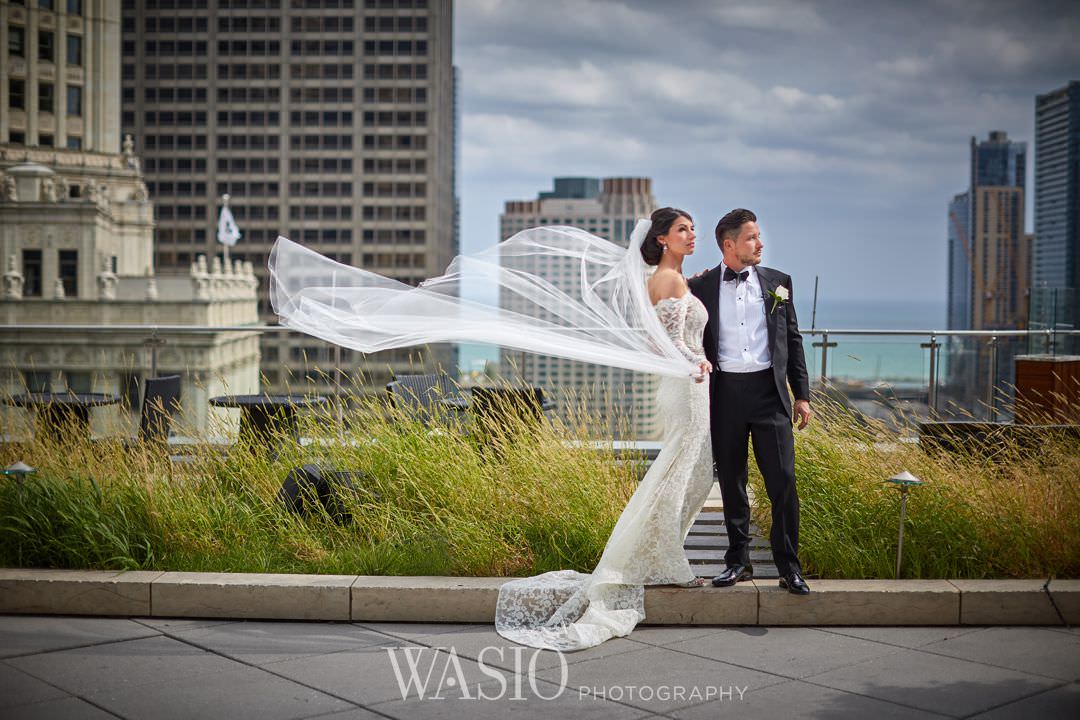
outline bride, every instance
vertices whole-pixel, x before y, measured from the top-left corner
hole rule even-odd
[[[672,343],[700,372],[692,379],[663,376],[656,400],[664,432],[662,449],[618,519],[599,562],[590,576],[567,570],[508,582],[501,587],[496,612],[496,631],[508,639],[530,646],[567,651],[595,646],[612,637],[628,635],[644,617],[644,585],[671,584],[700,588],[706,581],[696,577],[685,556],[683,542],[712,484],[712,458],[709,443],[709,387],[704,381],[712,370],[702,350],[703,329],[708,318],[705,306],[690,293],[682,272],[683,259],[694,251],[694,224],[689,214],[671,207],[653,212],[650,227],[639,248],[644,263],[656,267],[647,283],[649,298]]]
[[[435,342],[479,342],[662,375],[657,401],[664,432],[662,449],[617,521],[600,560],[591,575],[565,570],[509,581],[500,588],[495,629],[505,638],[529,646],[568,651],[595,646],[612,637],[628,635],[644,617],[644,585],[661,584],[701,587],[706,582],[695,576],[682,550],[685,538],[713,483],[709,439],[709,367],[701,344],[708,311],[690,292],[681,271],[683,259],[694,251],[694,225],[688,212],[663,207],[636,225],[627,249],[570,226],[528,229],[490,249],[454,260],[445,273],[414,288],[365,270],[342,265],[279,236],[269,258],[271,302],[283,325],[362,352]],[[502,302],[493,305],[460,297],[461,284],[470,281],[496,284]]]

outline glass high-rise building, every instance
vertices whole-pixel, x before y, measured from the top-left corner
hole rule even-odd
[[[970,210],[970,195],[965,192],[956,195],[949,204],[947,233],[948,241],[948,285],[947,316],[948,330],[971,330],[972,282],[972,254],[969,230]]]
[[[1080,81],[1073,81],[1064,86],[1035,98],[1035,160],[1034,215],[1035,237],[1033,268],[1033,327],[1053,327],[1074,329],[1080,325]],[[1080,351],[1080,341],[1074,340],[1067,344],[1070,352]]]
[[[266,256],[279,233],[334,259],[412,283],[442,272],[455,253],[454,128],[455,123],[451,0],[122,0],[122,126],[133,135],[156,209],[155,257],[159,269],[186,269],[198,254],[220,253],[214,229],[222,195],[230,194],[230,206],[243,235],[230,254],[253,263],[260,278],[260,316],[273,323],[266,282]],[[326,372],[337,359],[328,346],[303,335],[265,335],[261,371],[270,390],[303,385],[325,393],[334,390]],[[449,346],[384,352],[370,357],[342,350],[341,367],[364,372],[376,387],[385,381],[388,366],[405,373],[453,363]]]

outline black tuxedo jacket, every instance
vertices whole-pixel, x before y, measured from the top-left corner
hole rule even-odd
[[[789,383],[796,400],[809,400],[809,383],[801,335],[799,331],[793,299],[792,283],[789,275],[767,267],[757,266],[757,272],[764,295],[768,341],[774,378],[782,401],[790,418],[792,414],[791,402],[787,388]],[[717,372],[719,368],[718,358],[719,294],[723,274],[722,266],[718,266],[689,281],[690,290],[708,309],[708,321],[704,331],[703,342],[706,356]],[[773,299],[768,293],[781,286],[787,288],[789,300],[781,303],[773,310]]]

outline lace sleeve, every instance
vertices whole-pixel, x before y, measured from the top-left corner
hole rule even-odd
[[[685,341],[685,328],[689,304],[690,293],[680,298],[662,299],[655,306],[660,321],[668,335],[679,352],[691,362],[697,365],[706,360],[704,355],[693,352]]]

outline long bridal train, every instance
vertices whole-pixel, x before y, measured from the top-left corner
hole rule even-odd
[[[644,585],[685,584],[695,577],[683,550],[686,535],[707,497],[713,480],[711,448],[709,438],[709,383],[696,383],[688,378],[663,377],[656,397],[662,426],[666,429],[661,451],[618,519],[600,560],[591,575],[565,569],[505,583],[500,590],[496,612],[496,630],[502,636],[520,644],[563,651],[573,651],[595,646],[613,637],[627,636],[644,617]],[[703,305],[689,293],[678,299],[660,301],[656,310],[667,329],[680,332],[689,349],[701,354],[701,336],[707,314]]]

